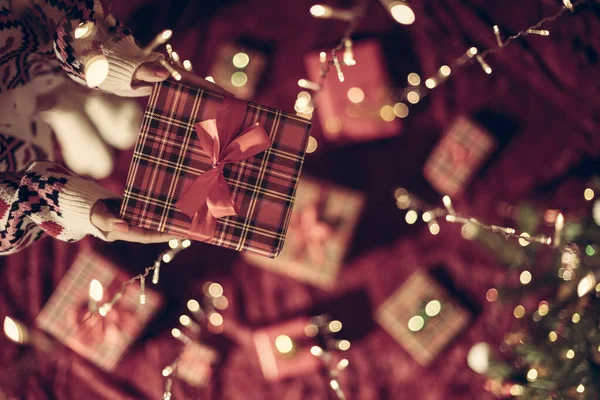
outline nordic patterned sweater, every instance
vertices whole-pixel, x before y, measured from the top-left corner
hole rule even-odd
[[[129,32],[110,15],[110,0],[0,0],[0,254],[8,254],[19,250],[46,234],[64,241],[76,241],[88,234],[103,237],[103,233],[93,226],[90,220],[90,210],[96,201],[115,196],[92,181],[75,175],[55,163],[53,132],[36,111],[38,99],[61,84],[66,74],[79,83],[85,83],[84,73],[87,64],[94,57],[104,57],[109,66],[108,77],[97,87],[104,91],[123,96],[135,96],[149,94],[131,87],[132,76],[138,67],[149,58],[138,48]]]

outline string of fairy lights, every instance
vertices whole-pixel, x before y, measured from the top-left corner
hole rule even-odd
[[[497,47],[486,49],[482,51],[476,47],[471,47],[464,53],[455,59],[448,65],[442,65],[435,74],[422,81],[421,77],[416,73],[410,73],[407,78],[408,86],[402,90],[398,90],[399,94],[391,99],[390,104],[384,104],[380,109],[380,116],[382,120],[390,122],[397,118],[406,118],[409,113],[409,105],[414,105],[418,103],[431,91],[450,78],[452,73],[471,64],[476,61],[487,75],[492,74],[493,70],[485,58],[503,51],[511,42],[526,36],[535,35],[546,37],[550,36],[550,31],[546,29],[540,29],[545,25],[556,20],[568,11],[574,12],[576,7],[585,1],[573,2],[569,0],[562,0],[563,6],[558,12],[513,35],[503,39],[501,29],[497,24],[493,26],[492,31],[496,39]],[[311,15],[316,18],[328,19],[344,21],[348,23],[348,27],[339,44],[330,51],[331,59],[328,58],[327,52],[320,52],[320,66],[319,81],[315,82],[305,79],[299,79],[298,84],[303,90],[298,94],[294,108],[298,115],[310,119],[313,114],[315,106],[315,99],[323,89],[326,77],[333,66],[340,82],[344,82],[345,78],[343,68],[355,66],[358,62],[354,59],[352,38],[358,22],[364,15],[366,4],[362,1],[357,7],[350,9],[339,9],[320,4],[313,5],[310,9]],[[407,1],[380,0],[394,19],[400,24],[409,25],[415,21],[415,15]],[[354,103],[361,101],[364,96],[352,96],[352,87],[348,93],[349,100]],[[337,53],[344,50],[343,62],[339,61]]]

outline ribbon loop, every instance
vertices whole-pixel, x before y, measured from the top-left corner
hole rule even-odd
[[[198,122],[195,126],[200,146],[210,157],[212,161],[212,168],[198,177],[174,205],[192,219],[192,227],[190,231],[190,237],[199,240],[211,240],[216,224],[216,218],[237,215],[238,211],[231,196],[228,184],[223,173],[223,165],[239,162],[262,152],[269,148],[272,144],[265,130],[257,122],[242,130],[241,129],[247,107],[247,103],[232,98],[226,97],[216,119],[211,119]]]

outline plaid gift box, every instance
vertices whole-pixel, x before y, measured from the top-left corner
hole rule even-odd
[[[209,75],[213,77],[216,83],[239,98],[247,100],[251,99],[254,95],[267,63],[267,56],[262,52],[256,49],[237,43],[227,43],[219,47],[219,50],[212,67]]]
[[[140,304],[139,287],[130,284],[122,296],[103,317],[97,310],[94,314],[88,311],[90,299],[90,282],[95,279],[100,282],[104,290],[100,304],[108,302],[122,290],[122,286],[129,278],[111,262],[92,252],[82,251],[77,258],[36,319],[37,326],[62,342],[68,347],[106,371],[111,371],[118,363],[128,348],[136,339],[162,303],[161,297],[155,292],[147,288],[145,305]]]
[[[470,319],[470,314],[439,285],[424,272],[419,271],[413,274],[376,312],[375,318],[382,327],[422,365],[427,367],[449,342],[454,339],[467,324]]]
[[[311,323],[311,319],[306,317],[301,317],[253,332],[253,339],[264,377],[268,380],[275,381],[287,378],[300,376],[316,372],[321,368],[322,364],[318,358],[311,354],[310,349],[313,345],[319,344],[315,338],[307,336],[306,329]]]
[[[486,160],[496,147],[495,139],[484,129],[466,117],[459,117],[452,125],[433,151],[424,167],[424,176],[439,193],[451,196],[458,196],[462,193],[473,176]]]
[[[370,141],[390,137],[400,134],[402,130],[402,123],[394,116],[390,80],[381,46],[377,41],[369,40],[358,43],[352,47],[357,64],[353,66],[345,66],[342,62],[342,69],[345,77],[344,82],[340,82],[334,70],[326,76],[324,85],[322,90],[316,98],[317,111],[325,138],[330,141],[336,142],[340,141],[359,142]],[[310,81],[316,82],[320,81],[320,58],[318,53],[312,53],[305,57],[305,63]]]
[[[281,253],[277,259],[269,259],[246,253],[245,257],[249,262],[274,272],[280,273],[311,284],[325,288],[330,288],[334,283],[343,261],[360,214],[365,202],[365,198],[361,193],[310,179],[302,178],[299,183],[293,212],[285,244]]]
[[[150,99],[132,161],[121,211],[121,217],[140,227],[184,236],[240,251],[250,251],[269,257],[277,256],[283,244],[292,209],[298,179],[304,158],[310,126],[309,121],[273,109],[212,93],[170,81],[156,85]],[[241,144],[248,145],[244,135],[254,135],[260,128],[264,137],[271,145],[263,152],[237,162],[226,161],[231,154],[241,151]],[[227,137],[234,140],[219,153],[222,130],[235,131]],[[208,212],[192,214],[180,205],[183,200],[187,207],[208,207]],[[207,231],[205,217],[214,217],[212,228]],[[215,199],[214,191],[225,190],[225,198]],[[201,181],[204,177],[216,185],[208,189]],[[223,162],[215,154],[209,155],[207,147],[225,158]],[[222,210],[232,208],[234,212],[219,214]]]
[[[218,360],[218,353],[213,349],[198,343],[190,342],[183,349],[178,361],[175,373],[175,377],[184,381],[190,385],[196,387],[201,387],[206,385],[211,379],[213,372],[213,364]]]

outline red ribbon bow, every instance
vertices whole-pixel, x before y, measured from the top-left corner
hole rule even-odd
[[[225,97],[222,107],[216,119],[210,119],[199,122],[195,125],[200,145],[205,152],[211,157],[213,169],[205,172],[196,179],[175,204],[176,207],[192,219],[192,226],[188,237],[198,240],[205,241],[212,239],[218,218],[237,215],[238,211],[229,191],[229,186],[223,174],[223,168],[225,164],[239,162],[262,152],[269,148],[272,144],[265,130],[257,122],[242,130],[242,126],[246,111],[247,103],[230,97]]]

